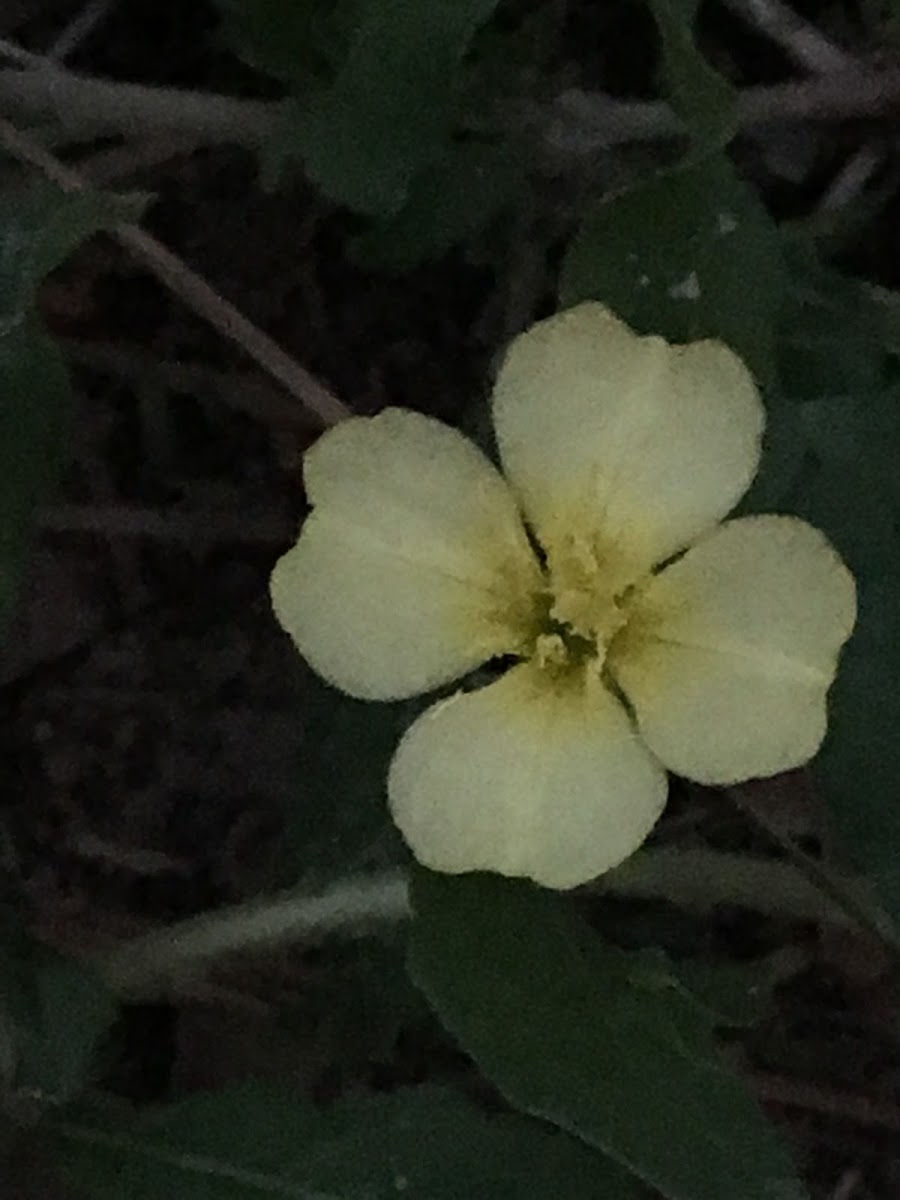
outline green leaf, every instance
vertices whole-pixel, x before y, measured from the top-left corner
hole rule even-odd
[[[735,1027],[751,1025],[760,1020],[769,1007],[770,997],[766,981],[751,963],[715,963],[686,958],[675,963],[664,951],[651,948],[631,952],[629,974],[631,983],[644,988],[674,990],[685,1003],[695,1009],[706,1025],[718,1027],[726,1026]]]
[[[0,410],[0,635],[14,610],[30,536],[34,508],[56,481],[65,458],[71,400],[68,375],[57,347],[29,321],[0,332],[0,373],[4,394]]]
[[[97,1042],[117,1018],[117,1005],[96,972],[26,937],[21,931],[7,925],[0,950],[0,1037],[5,1036],[6,1083],[10,1088],[27,1093],[37,1093],[56,1102],[67,1101],[79,1093],[89,1079]]]
[[[123,198],[88,192],[69,194],[47,182],[36,181],[27,185],[7,186],[0,190],[0,378],[5,386],[0,413],[0,634],[12,613],[27,547],[35,505],[55,482],[64,459],[70,402],[68,377],[59,352],[41,330],[33,310],[38,287],[47,274],[65,260],[79,243],[103,227],[137,217],[145,204],[143,197]]]
[[[406,202],[395,215],[379,223],[356,242],[355,250],[366,263],[399,271],[406,270],[423,261],[437,257],[487,228],[502,212],[515,204],[525,184],[523,156],[519,147],[510,142],[493,143],[466,141],[451,143],[442,159],[421,171],[411,182]]]
[[[874,395],[824,399],[797,406],[811,448],[793,508],[827,533],[857,578],[859,607],[857,627],[843,656],[830,697],[829,736],[815,767],[838,828],[853,856],[878,886],[883,904],[900,925],[900,811],[895,801],[900,778],[900,616],[900,492],[896,464],[900,449],[900,396],[896,389]]]
[[[675,342],[711,337],[723,340],[742,356],[765,384],[775,376],[775,332],[785,281],[783,260],[777,230],[764,208],[723,157],[699,164],[658,174],[629,191],[602,202],[588,214],[568,250],[562,270],[561,301],[567,307],[589,298],[603,301],[640,332],[657,333]]]
[[[559,1200],[638,1200],[638,1195],[616,1169],[571,1138],[527,1118],[510,1115],[488,1116],[454,1096],[428,1088],[371,1099],[341,1102],[324,1110],[271,1087],[247,1086],[214,1096],[194,1098],[138,1120],[122,1131],[101,1118],[69,1120],[58,1129],[57,1160],[65,1174],[83,1187],[90,1200],[156,1200],[169,1195],[184,1200],[261,1200],[264,1196],[297,1200],[392,1200],[406,1195],[413,1200],[521,1200],[525,1195]]]
[[[304,112],[292,114],[293,131],[285,131],[302,157],[307,171],[331,199],[362,213],[385,217],[401,210],[414,176],[441,157],[450,135],[460,82],[462,60],[475,34],[493,13],[499,0],[393,0],[365,0],[361,7],[353,42],[332,86],[317,93]]]
[[[735,89],[711,66],[697,48],[695,37],[695,27],[700,0],[648,0],[661,36],[664,80],[667,96],[673,108],[683,119],[702,150],[722,147],[730,141],[737,129]]]
[[[798,406],[785,402],[783,398],[770,393],[767,397],[767,411],[760,468],[749,489],[738,506],[737,515],[766,512],[783,511],[790,506],[790,499],[803,470],[809,449],[807,436],[798,412]]]
[[[418,700],[378,705],[352,699],[323,682],[309,670],[303,669],[303,739],[299,761],[297,798],[287,814],[287,833],[293,861],[292,872],[308,886],[371,866],[384,866],[404,859],[401,842],[389,818],[386,801],[387,768],[400,737],[427,701]]]
[[[765,964],[761,967],[756,963],[709,962],[693,959],[683,959],[676,963],[668,962],[668,968],[684,992],[717,1027],[748,1027],[758,1023],[772,1011],[772,990],[778,980]]]
[[[900,753],[897,732],[900,725],[900,615],[897,610],[897,596],[900,589],[900,539],[893,547],[894,571],[892,580],[861,587],[858,627],[845,654],[831,695],[829,736],[817,763],[817,774],[839,832],[854,858],[876,885],[883,903],[900,929],[900,810],[896,802],[900,771]]]
[[[69,193],[46,181],[36,180],[27,184],[16,186],[5,185],[0,191],[0,331],[21,319],[34,302],[36,290],[47,274],[62,263],[78,245],[102,229],[139,218],[147,203],[146,196],[118,196],[88,191]]]
[[[420,992],[411,982],[405,968],[405,933],[384,929],[372,937],[330,942],[327,947],[327,970],[304,984],[303,994],[287,1010],[283,1019],[286,1027],[308,1031],[308,1022],[313,1019],[320,1032],[327,1025],[330,1069],[358,1073],[362,1064],[390,1060],[396,1051],[397,1039],[403,1030],[413,1026],[419,1030],[433,1019]]]
[[[645,963],[606,945],[575,921],[563,898],[520,882],[487,876],[445,877],[416,869],[412,883],[413,913],[410,970],[445,1025],[514,1106],[578,1135],[673,1200],[796,1200],[803,1195],[787,1154],[740,1080],[719,1061],[704,1009],[658,973],[648,980]]]
[[[359,5],[358,0],[340,0],[336,3],[324,3],[320,0],[215,0],[223,15],[223,35],[238,55],[250,65],[284,82],[297,91],[302,91],[319,80],[331,78],[347,53]]]
[[[900,353],[900,318],[896,295],[883,289],[875,289],[820,262],[813,243],[799,236],[785,236],[784,243],[789,280],[779,339],[779,374],[785,394],[809,401],[825,395],[873,393],[887,385]]]
[[[77,963],[48,957],[38,971],[37,982],[40,999],[38,1019],[34,1026],[23,1030],[17,1086],[29,1091],[36,1091],[57,1101],[66,1100],[79,1093],[88,1081],[98,1041],[109,1029],[117,1015],[117,1005],[98,975]]]
[[[897,479],[895,464],[900,447],[900,392],[895,390],[875,395],[824,399],[797,405],[796,412],[807,444],[803,469],[789,507],[823,530],[844,557],[863,591],[895,577],[897,568],[897,524],[900,513],[900,484]]]
[[[810,449],[820,463],[823,478],[841,479],[852,473],[856,485],[863,488],[896,517],[900,514],[900,473],[897,469],[897,455],[900,450],[900,388],[894,387],[875,393],[825,397],[798,405],[796,409]]]

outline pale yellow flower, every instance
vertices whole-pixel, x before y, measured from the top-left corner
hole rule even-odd
[[[577,886],[618,864],[643,842],[665,806],[668,769],[702,783],[723,785],[796,767],[815,755],[825,732],[827,692],[856,617],[853,579],[823,535],[799,519],[768,514],[722,522],[746,490],[758,467],[765,412],[751,377],[739,359],[720,342],[673,346],[656,337],[638,337],[604,307],[588,303],[534,325],[512,343],[492,393],[493,417],[505,479],[476,447],[453,429],[417,413],[395,409],[345,422],[323,436],[304,460],[306,489],[312,509],[297,544],[276,564],[271,583],[274,612],[301,652],[323,677],[352,696],[375,700],[403,699],[447,684],[491,659],[514,660],[494,682],[434,704],[405,732],[387,780],[390,812],[418,860],[443,872],[493,871],[558,888]]]

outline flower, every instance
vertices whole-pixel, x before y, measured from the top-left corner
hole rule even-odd
[[[276,617],[317,673],[352,696],[374,700],[402,699],[446,685],[489,660],[513,663],[493,682],[434,703],[404,733],[389,770],[388,797],[392,816],[419,862],[443,872],[493,871],[557,888],[574,887],[617,865],[642,844],[663,811],[668,770],[706,784],[724,785],[797,767],[816,753],[826,729],[826,695],[856,616],[853,577],[820,532],[795,517],[768,515],[725,520],[757,473],[764,409],[748,369],[725,345],[709,340],[683,346],[637,335],[600,304],[587,303],[538,323],[513,341],[497,377],[491,405],[504,476],[461,433],[418,413],[390,408],[374,418],[352,418],[325,434],[305,457],[305,484],[312,509],[296,545],[276,563],[270,588]]]

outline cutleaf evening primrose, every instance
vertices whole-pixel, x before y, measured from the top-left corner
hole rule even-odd
[[[418,860],[443,872],[493,871],[561,889],[578,885],[617,865],[643,843],[665,806],[668,770],[707,784],[727,784],[796,767],[815,755],[826,729],[826,696],[856,612],[854,579],[821,533],[799,519],[774,514],[723,521],[747,489],[759,464],[765,410],[750,374],[734,353],[718,341],[672,346],[658,337],[639,337],[602,305],[587,303],[538,323],[512,342],[491,396],[503,476],[462,434],[422,414],[392,408],[372,418],[352,418],[324,435],[305,458],[305,484],[312,509],[297,543],[275,566],[270,587],[277,618],[315,670],[349,695],[370,700],[402,699],[445,685],[491,658],[516,660],[495,682],[436,703],[416,720],[400,741],[387,779],[390,812]]]

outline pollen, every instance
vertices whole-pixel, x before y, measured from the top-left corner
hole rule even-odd
[[[548,555],[551,597],[549,611],[550,621],[570,649],[577,648],[581,659],[587,656],[596,658],[601,667],[608,648],[629,620],[629,603],[638,583],[647,573],[643,563],[626,554],[615,543],[603,544],[598,538],[567,533],[562,537],[554,539]]]

